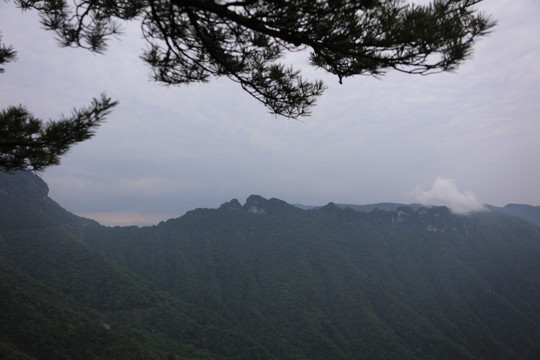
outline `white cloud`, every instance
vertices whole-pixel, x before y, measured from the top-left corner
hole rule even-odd
[[[424,191],[419,188],[416,189],[415,194],[418,201],[424,205],[440,205],[447,206],[453,212],[457,214],[467,214],[474,211],[479,211],[486,210],[482,203],[478,200],[474,194],[470,192],[460,192],[457,187],[454,180],[445,178],[437,178],[435,181],[431,190]]]

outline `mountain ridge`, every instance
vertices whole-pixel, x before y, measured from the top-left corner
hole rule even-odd
[[[0,325],[0,353],[15,359],[61,358],[164,359],[442,359],[536,359],[540,353],[540,335],[536,329],[540,319],[540,229],[525,220],[496,211],[457,216],[444,207],[380,209],[363,212],[331,203],[316,209],[302,210],[281,200],[251,195],[243,205],[235,198],[215,209],[198,209],[149,227],[107,227],[69,213],[44,194],[45,187],[28,181],[13,181],[7,187],[0,176],[0,266],[2,273],[0,308],[9,310],[10,317]],[[28,333],[37,340],[29,344]]]
[[[26,199],[37,198],[43,198],[56,203],[48,197],[49,190],[48,186],[37,174],[27,171],[17,171],[9,174],[5,173],[0,174],[0,195],[14,196],[13,194]],[[283,200],[275,198],[267,199],[260,195],[253,194],[247,197],[246,201],[243,205],[236,199],[232,199],[228,202],[222,204],[217,208],[247,208],[254,212],[260,211],[260,204],[271,204],[274,210],[281,208],[292,206],[304,210],[310,210],[322,207],[327,205],[318,206],[297,204],[290,204]],[[524,219],[535,225],[540,226],[540,206],[535,206],[527,204],[522,204],[510,203],[502,207],[485,204],[487,211],[498,211],[510,215],[519,217]],[[417,203],[405,203],[385,202],[369,204],[344,204],[329,202],[342,209],[349,208],[357,211],[366,212],[371,212],[377,210],[397,211],[399,208],[406,207],[416,210],[423,208],[440,207],[435,205],[424,205]],[[60,212],[72,214],[59,206]],[[91,222],[96,220],[88,219]]]

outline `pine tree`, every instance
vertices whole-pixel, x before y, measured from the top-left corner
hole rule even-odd
[[[404,0],[122,0],[118,1],[98,0],[15,0],[16,5],[25,10],[34,9],[39,12],[44,27],[55,32],[62,46],[85,48],[98,53],[105,52],[109,39],[121,33],[121,22],[140,21],[143,35],[148,45],[141,58],[150,66],[154,80],[169,85],[178,85],[208,81],[213,78],[225,76],[238,84],[253,97],[265,105],[272,114],[293,118],[309,115],[316,100],[326,88],[321,81],[308,81],[303,79],[298,70],[281,62],[288,52],[309,51],[311,65],[335,75],[339,81],[358,75],[382,76],[389,69],[416,75],[453,70],[470,55],[475,41],[488,33],[496,22],[474,7],[483,0],[435,0],[425,5],[416,5]],[[14,60],[14,49],[0,44],[0,64]]]
[[[23,106],[12,106],[0,111],[0,168],[5,171],[20,170],[27,170],[40,171],[49,166],[59,164],[61,156],[65,154],[74,144],[88,139],[94,135],[94,130],[104,120],[106,116],[117,103],[102,93],[100,99],[93,99],[92,103],[88,108],[74,109],[70,117],[60,116],[60,120],[45,122],[35,117]]]

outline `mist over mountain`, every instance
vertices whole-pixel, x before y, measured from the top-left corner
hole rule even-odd
[[[540,354],[540,228],[534,223],[536,207],[510,205],[457,216],[446,207],[382,203],[377,206],[328,205],[306,210],[279,200],[252,195],[243,204],[234,199],[215,209],[195,209],[178,218],[147,227],[105,227],[96,222],[73,215],[48,197],[48,186],[33,173],[0,174],[0,307],[3,313],[0,328],[0,359],[446,359],[537,359]]]

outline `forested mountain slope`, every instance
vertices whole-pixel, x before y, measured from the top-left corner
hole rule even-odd
[[[110,334],[120,337],[128,354],[149,358],[236,359],[537,359],[540,354],[540,228],[520,219],[498,212],[483,212],[460,217],[441,207],[362,212],[331,205],[305,211],[280,200],[251,196],[243,205],[234,199],[217,209],[199,209],[151,227],[110,228],[70,214],[48,198],[41,181],[26,173],[23,180],[0,180],[0,260],[12,290],[9,299],[0,298],[2,309],[19,297],[22,305],[8,308],[10,313],[28,312],[30,305],[37,317],[25,320],[31,325],[46,317],[46,310],[33,303],[43,297],[60,313],[50,321],[51,325],[67,311],[77,322],[92,327],[86,340],[94,345]],[[0,339],[6,349],[40,358],[26,343],[17,340],[19,324],[16,320],[1,328]],[[76,341],[51,345],[59,354]],[[114,358],[101,353],[95,348],[95,357]],[[112,327],[105,332],[103,321]],[[32,290],[36,297],[25,295]]]
[[[503,207],[488,206],[491,211],[499,211],[509,215],[516,216],[524,219],[540,227],[540,206],[534,206],[523,204],[508,204]]]
[[[156,288],[142,277],[131,272],[89,247],[79,237],[86,226],[101,226],[94,221],[78,217],[64,210],[47,196],[48,189],[45,183],[33,174],[20,172],[13,175],[0,173],[0,314],[0,358],[13,359],[167,359],[171,358],[220,359],[220,353],[214,353],[202,342],[215,340],[206,333],[208,327],[221,327],[225,329],[220,335],[227,336],[226,323],[220,315],[189,305]]]

